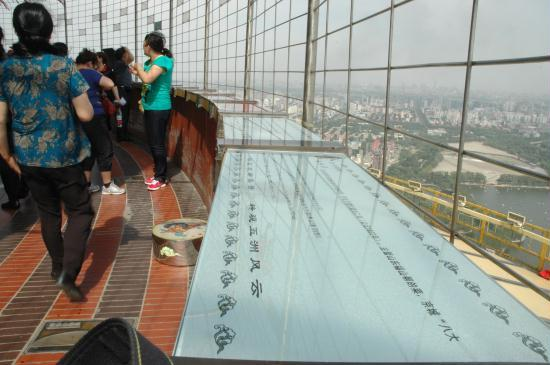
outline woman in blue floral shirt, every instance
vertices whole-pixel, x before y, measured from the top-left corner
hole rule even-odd
[[[13,46],[14,54],[0,65],[0,154],[12,169],[23,176],[38,207],[41,222],[42,236],[52,260],[52,276],[72,301],[85,298],[75,283],[82,264],[93,215],[85,178],[80,163],[90,152],[90,145],[79,124],[74,117],[70,107],[73,107],[80,121],[90,121],[94,115],[87,93],[88,86],[70,59],[54,55],[57,51],[48,43],[53,30],[53,24],[51,16],[42,4],[25,2],[14,8],[13,25],[20,41]],[[8,146],[7,124],[8,106],[12,116],[11,122],[14,154],[10,154]],[[61,235],[61,202],[64,206],[68,219],[65,235]]]

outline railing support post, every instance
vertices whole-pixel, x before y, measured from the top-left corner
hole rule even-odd
[[[308,16],[307,23],[306,46],[304,77],[304,90],[303,97],[302,126],[309,129],[313,126],[313,106],[315,87],[316,46],[313,41],[317,38],[318,19],[319,13],[318,8],[319,0],[308,0]]]
[[[205,5],[205,35],[204,42],[203,65],[203,89],[206,90],[208,89],[208,79],[209,81],[208,74],[209,70],[208,66],[208,62],[209,56],[208,58],[209,46],[209,35],[210,13],[210,0],[206,0]]]
[[[546,259],[548,256],[550,248],[550,246],[544,243],[541,243],[541,247],[539,255],[539,261],[537,266],[537,270],[540,271],[544,269],[544,267]]]
[[[63,4],[64,16],[64,20],[65,38],[65,42],[68,48],[69,45],[68,40],[68,23],[67,12],[67,8],[66,1],[63,1],[62,4]]]
[[[250,90],[251,86],[251,73],[252,51],[252,42],[253,26],[254,4],[254,0],[248,0],[247,9],[246,39],[245,44],[245,55],[243,95],[243,100],[247,100],[250,98],[251,94]]]
[[[462,169],[463,156],[464,152],[464,144],[465,124],[466,126],[470,86],[473,55],[474,47],[475,31],[477,12],[478,0],[473,0],[471,18],[469,41],[468,50],[466,71],[464,92],[462,110],[459,143],[459,147],[457,164],[455,181],[453,202],[453,206],[450,230],[450,242],[454,245],[455,228],[458,212],[458,192],[460,181],[460,177]]]

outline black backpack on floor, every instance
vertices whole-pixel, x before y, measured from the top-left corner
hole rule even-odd
[[[78,341],[73,347],[58,363],[58,365],[152,365],[171,365],[173,364],[167,355],[148,340],[137,331],[125,320],[118,318],[114,318],[103,321],[99,324]]]

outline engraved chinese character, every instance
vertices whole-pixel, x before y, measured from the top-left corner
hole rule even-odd
[[[257,278],[255,282],[251,282],[251,286],[252,296],[256,296],[258,299],[262,291],[262,285]]]
[[[251,240],[249,244],[249,251],[252,252],[259,252],[259,242],[256,240]]]
[[[253,236],[258,234],[258,228],[256,227],[249,226],[251,227],[249,227],[250,231],[250,236]]]
[[[251,213],[250,215],[249,213],[249,223],[252,223],[257,221],[257,217],[256,215]]]
[[[431,302],[427,301],[428,302],[422,302],[422,303],[426,309],[427,313],[431,316],[439,316],[440,314],[440,313],[434,306]]]
[[[229,204],[231,208],[234,208],[240,204],[237,201],[231,200]]]
[[[231,262],[236,261],[236,260],[238,257],[236,253],[229,251],[223,251],[224,255],[223,254],[223,259],[225,262],[225,264],[226,266],[230,264]]]
[[[544,346],[543,342],[536,338],[532,336],[518,332],[513,332],[513,336],[521,338],[523,344],[527,347],[532,351],[538,354],[543,358],[545,362],[549,361],[547,353],[546,355],[547,350]]]
[[[215,342],[218,347],[217,355],[224,350],[225,346],[231,344],[236,334],[234,330],[222,324],[216,324],[213,328],[217,331],[214,335]]]
[[[229,247],[233,245],[238,242],[238,238],[234,236],[228,235],[226,235],[225,240],[227,247]]]
[[[493,314],[498,318],[502,320],[508,325],[509,325],[509,319],[508,321],[509,316],[508,312],[503,308],[497,305],[486,302],[482,304],[490,308],[490,312]]]
[[[219,317],[223,317],[228,311],[233,309],[235,306],[237,302],[234,298],[225,294],[219,294],[217,297],[221,299],[218,302],[218,307],[221,313]]]
[[[416,231],[411,231],[412,235],[421,241],[423,241],[424,237],[425,236],[421,233]]]
[[[226,226],[229,231],[230,232],[237,229],[240,226],[236,223],[232,222],[228,222]]]
[[[250,203],[249,206],[249,210],[253,211],[256,210],[256,207],[254,203]]]
[[[458,274],[458,269],[459,271],[458,265],[449,261],[443,260],[439,260],[439,262],[443,264],[444,267],[456,274]]]
[[[250,258],[252,266],[251,267],[250,272],[253,272],[253,270],[258,269],[260,269],[260,260],[255,260],[252,258]]]
[[[394,209],[390,209],[389,212],[393,215],[397,217],[399,214],[399,212],[398,211]]]
[[[464,283],[465,288],[466,288],[474,293],[480,298],[481,290],[480,286],[476,283],[475,282],[463,279],[460,279],[459,282]]]
[[[227,214],[230,219],[232,219],[238,216],[239,213],[238,212],[233,210],[229,210],[228,212],[227,210]]]
[[[431,245],[424,245],[428,251],[436,255],[437,256],[439,256],[440,252],[439,248],[437,248]]]
[[[399,222],[404,226],[407,228],[409,228],[411,224],[408,220],[404,219],[400,219],[400,221]]]
[[[221,274],[220,279],[223,285],[223,288],[225,288],[236,281],[237,277],[237,275],[227,270],[220,271]]]
[[[452,328],[447,324],[445,320],[441,319],[441,323],[443,323],[438,325],[438,326],[443,328],[444,329],[444,333],[449,339],[449,341],[459,341],[459,337],[455,335]]]

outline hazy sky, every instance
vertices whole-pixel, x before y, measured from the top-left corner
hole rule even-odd
[[[466,0],[416,0],[396,8],[395,15],[392,65],[443,62],[462,62],[466,61],[472,1]],[[550,0],[479,0],[474,53],[474,60],[500,59],[550,55]],[[484,91],[530,93],[550,96],[550,62],[525,65],[475,67],[472,76],[472,89]],[[389,22],[389,12],[357,24],[352,29],[351,68],[383,67],[387,65]],[[189,60],[202,59],[201,42],[188,42],[197,35],[188,31],[204,25],[203,20],[186,22],[182,19],[195,19],[205,0],[175,0],[174,43],[178,72],[185,72],[189,67]],[[92,16],[99,14],[98,0],[69,0],[69,47],[74,55],[83,45],[99,49],[99,26]],[[117,47],[124,43],[134,49],[134,1],[103,0],[106,17],[104,24],[104,46]],[[394,85],[421,84],[429,86],[463,87],[463,68],[438,68],[395,72]],[[168,33],[168,0],[139,1],[139,45],[146,32],[153,30],[155,23],[161,21],[162,31]],[[350,29],[345,29],[329,36],[326,63],[327,69],[346,69],[348,64]],[[304,14],[306,0],[282,0],[277,7],[277,20],[274,9],[267,14],[265,25],[283,24],[289,17],[288,13],[292,7],[292,17]],[[328,31],[349,24],[351,0],[329,0]],[[255,38],[258,51],[288,44],[289,25],[282,25],[276,29]],[[354,22],[386,7],[389,0],[354,0]],[[258,56],[257,65],[264,63],[267,70],[286,70],[287,50],[281,50],[268,54],[265,60]],[[63,7],[55,0],[42,0],[54,14],[54,19],[59,26],[52,40],[64,40],[62,16]],[[302,17],[290,22],[291,43],[305,40],[306,17]],[[6,33],[7,45],[15,39],[11,30],[11,12],[0,7],[0,22]],[[231,24],[244,25],[243,11],[215,24],[210,34],[218,35],[220,28]],[[290,57],[291,68],[303,67],[304,46],[291,48]],[[229,51],[229,56],[242,56],[245,47],[228,46],[212,52],[222,57]],[[211,38],[211,44],[226,43],[228,39],[242,38],[244,27],[232,31],[237,35],[228,38],[227,33]],[[318,36],[323,36],[327,23],[327,3],[320,8]],[[246,3],[242,0],[232,0],[221,8],[219,14],[226,16],[228,7],[234,10]],[[317,59],[318,68],[324,68],[324,38],[319,43]],[[357,73],[358,80],[369,79],[369,73]],[[257,30],[263,30],[264,18],[256,21]],[[329,79],[339,83],[339,74],[334,74]],[[15,0],[7,0],[12,10],[16,5]],[[212,3],[213,10],[219,5],[217,0]],[[275,0],[268,0],[266,4],[274,4]],[[189,53],[190,48],[199,49]]]

